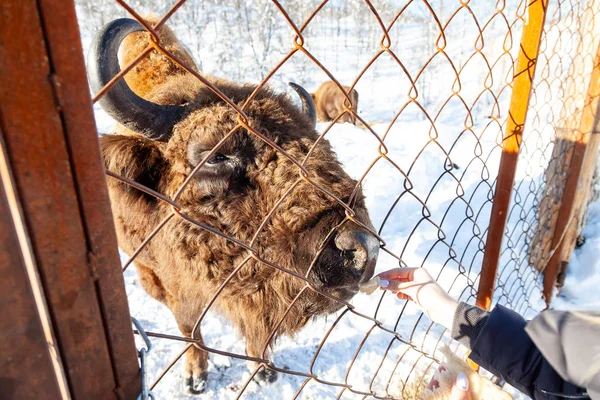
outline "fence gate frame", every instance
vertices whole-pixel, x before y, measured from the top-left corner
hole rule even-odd
[[[105,399],[134,399],[141,393],[142,383],[113,222],[104,167],[102,161],[73,0],[4,0],[0,5],[2,20],[0,27],[0,179],[0,309],[4,310],[0,323],[0,358],[2,397],[20,398]],[[534,0],[528,3],[518,59],[514,67],[513,88],[492,207],[476,304],[488,310],[491,306],[505,230],[514,188],[515,175],[549,0]],[[588,196],[600,144],[600,50],[599,46],[581,120],[576,128],[577,139],[567,176],[557,224],[553,231],[551,257],[544,271],[544,294],[548,305],[555,285],[572,252]]]
[[[112,218],[104,168],[102,162],[73,0],[4,0],[1,5],[0,46],[2,84],[0,88],[0,248],[0,308],[4,311],[0,323],[0,358],[2,398],[135,399],[141,391],[141,378]]]

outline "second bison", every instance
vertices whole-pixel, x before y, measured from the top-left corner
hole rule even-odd
[[[351,101],[350,105],[346,96],[340,89],[334,81],[327,81],[320,86],[315,93],[310,93],[316,105],[318,120],[322,122],[327,122],[336,119],[338,115],[343,114],[336,122],[348,122],[356,125],[356,117],[345,108],[345,103],[356,115],[358,102],[358,92],[354,89],[350,90],[351,88],[347,86],[343,87]]]

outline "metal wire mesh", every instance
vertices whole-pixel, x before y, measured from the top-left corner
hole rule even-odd
[[[209,223],[191,218],[179,204],[180,197],[192,180],[186,180],[174,197],[168,197],[109,170],[108,179],[117,179],[171,207],[169,213],[123,264],[124,272],[160,231],[178,218],[224,240],[224,245],[238,246],[247,254],[220,286],[199,316],[190,338],[161,331],[162,324],[150,315],[139,316],[150,339],[182,344],[176,351],[170,348],[170,363],[155,366],[156,373],[151,388],[159,393],[163,378],[192,346],[214,355],[257,363],[251,374],[232,386],[234,397],[251,397],[262,390],[251,380],[263,368],[294,377],[295,391],[289,398],[301,398],[310,386],[328,387],[340,398],[409,398],[415,387],[423,384],[439,360],[439,346],[452,343],[448,333],[435,325],[412,305],[381,292],[373,306],[336,299],[305,276],[289,270],[265,258],[255,239],[296,185],[306,182],[347,210],[345,219],[364,227],[380,240],[382,252],[380,266],[426,267],[457,299],[473,303],[475,298],[512,86],[513,71],[528,3],[490,2],[484,7],[472,7],[469,2],[408,1],[400,3],[355,2],[361,19],[375,27],[362,36],[351,38],[359,44],[349,50],[357,59],[353,73],[329,69],[336,52],[323,52],[320,46],[332,29],[325,18],[341,10],[327,1],[315,5],[304,16],[289,2],[272,0],[264,11],[284,25],[290,34],[284,51],[277,49],[278,60],[259,72],[259,88],[271,84],[277,88],[281,73],[292,62],[302,70],[312,68],[341,87],[340,73],[355,88],[366,81],[382,93],[375,93],[371,105],[392,104],[393,112],[371,113],[369,117],[382,115],[389,122],[369,125],[368,118],[346,106],[346,110],[366,126],[360,137],[343,139],[357,142],[366,162],[354,168],[358,184],[345,201],[310,178],[306,159],[295,159],[264,133],[251,127],[244,106],[226,97],[207,77],[162,46],[156,31],[171,20],[184,27],[186,20],[176,18],[186,0],[177,1],[153,27],[146,23],[135,8],[120,0],[115,3],[143,25],[155,42],[93,98],[96,102],[123,76],[154,51],[158,51],[201,81],[238,114],[237,124],[224,138],[244,129],[293,162],[298,170],[297,180],[262,220],[250,243],[225,234]],[[581,108],[579,96],[584,92],[598,38],[587,37],[589,13],[600,9],[598,2],[559,1],[550,3],[526,127],[494,300],[530,317],[544,306],[533,299],[541,296],[538,273],[530,260],[535,228],[548,214],[541,200],[549,190],[561,190],[561,173],[546,170],[554,158],[568,164],[568,148],[558,146],[557,131]],[[205,344],[197,335],[218,297],[249,261],[285,274],[304,283],[280,320],[274,322],[261,358],[224,350],[217,342]],[[310,290],[341,303],[342,309],[322,325],[320,340],[314,344],[312,361],[306,365],[282,365],[265,357],[267,346],[297,301]],[[372,217],[375,232],[355,218],[352,200],[360,184],[379,192],[372,195],[380,204]],[[331,333],[351,319],[363,335],[347,350],[345,360],[334,360],[326,352],[341,343],[330,344]],[[416,54],[406,47],[406,26],[418,26],[425,34],[416,46],[427,46],[424,52]],[[320,140],[338,135],[336,121],[320,125]],[[328,379],[333,360],[345,370],[342,381]],[[385,351],[373,357],[368,348],[374,342],[385,343]],[[238,38],[246,47],[252,46],[253,35],[250,29]],[[384,175],[390,177],[390,187],[372,177]],[[385,73],[394,77],[381,86],[375,85]],[[208,156],[195,167],[191,176],[205,164]],[[435,180],[422,179],[435,170]],[[349,29],[344,21],[338,31]],[[329,236],[335,234],[337,226],[332,226]],[[222,141],[208,155],[216,153]],[[406,148],[399,145],[408,142],[412,145]],[[540,252],[548,255],[549,247]]]
[[[552,231],[558,218],[560,203],[573,150],[578,139],[577,125],[580,120],[598,43],[597,27],[594,23],[600,10],[597,2],[576,2],[560,1],[549,3],[535,78],[532,90],[525,135],[522,144],[509,219],[495,294],[496,301],[531,317],[540,310],[536,302],[541,296],[539,278],[555,249],[552,239],[565,233]]]

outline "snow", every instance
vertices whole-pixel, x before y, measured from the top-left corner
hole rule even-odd
[[[567,310],[600,310],[600,296],[597,291],[600,286],[600,246],[600,200],[596,200],[594,203],[590,204],[589,209],[588,219],[582,233],[585,238],[585,242],[583,246],[575,250],[571,258],[568,271],[564,285],[559,296],[555,298],[552,304],[554,309]]]
[[[387,249],[402,259],[402,265],[427,268],[455,298],[474,303],[501,150],[500,145],[511,90],[503,90],[518,44],[505,42],[506,24],[483,2],[458,12],[445,30],[445,44],[436,39],[439,29],[428,22],[429,12],[422,2],[413,2],[391,31],[392,50],[402,65],[387,53],[377,54],[382,31],[362,1],[347,9],[346,2],[331,1],[306,30],[306,47],[342,84],[351,84],[358,76],[359,116],[372,124],[371,131],[346,124],[318,123],[317,130],[325,133],[349,174],[358,179],[380,155],[380,139],[384,142],[383,154],[365,176],[363,186],[373,224],[385,241]],[[325,381],[351,384],[354,390],[401,395],[402,383],[419,376],[431,363],[419,351],[438,357],[437,342],[450,343],[449,334],[423,316],[414,305],[377,291],[373,296],[357,295],[352,302],[358,312],[376,317],[386,329],[396,330],[405,342],[409,340],[419,352],[368,320],[348,311],[312,321],[294,338],[282,337],[274,347],[273,362],[278,367],[317,375]],[[189,1],[175,15],[171,25],[194,54],[204,72],[240,81],[257,83],[289,52],[293,32],[268,0],[262,9],[248,2],[245,15],[233,7]],[[543,308],[536,278],[525,265],[517,269],[526,232],[536,215],[528,215],[524,222],[517,211],[510,218],[500,266],[505,266],[495,301],[517,308],[529,318]],[[564,288],[552,305],[560,309],[600,309],[600,298],[594,290],[600,283],[600,203],[593,203],[584,233],[588,242],[574,253]],[[143,291],[132,265],[125,273],[126,288],[132,316],[139,320],[146,331],[181,335],[170,311]],[[211,354],[207,390],[197,399],[236,398],[251,373],[243,360]],[[526,138],[516,182],[520,184],[514,194],[522,210],[532,209],[531,187],[538,188],[544,178],[542,165],[548,160],[552,147],[536,152]],[[278,91],[289,91],[287,81],[296,81],[312,91],[328,76],[299,51],[275,73],[268,83]],[[225,319],[210,311],[201,326],[206,346],[244,356],[244,342]],[[306,379],[300,375],[280,374],[278,382],[262,387],[251,381],[241,397],[261,399],[291,399]],[[152,338],[153,347],[146,360],[151,383],[186,345],[181,341]],[[158,399],[187,399],[181,390],[182,362],[178,362],[152,391]],[[301,392],[300,399],[336,399],[342,388],[312,381]],[[307,18],[309,9],[291,1],[282,2],[296,22]],[[95,104],[98,132],[110,133],[114,122]],[[398,266],[398,260],[381,251],[376,273]],[[442,2],[432,2],[443,22],[453,15],[452,7],[442,8]],[[472,14],[480,21],[490,20],[481,39]],[[82,23],[84,50],[89,45],[91,34]],[[549,141],[554,130],[540,128],[542,140]],[[515,23],[512,38],[520,38],[520,22]],[[363,398],[346,390],[341,398]],[[436,52],[436,46],[444,46],[448,58]],[[147,7],[156,12],[168,9],[162,2],[160,8]],[[496,101],[484,87],[499,95]],[[363,76],[359,73],[375,58]],[[416,92],[410,86],[417,75]],[[397,8],[399,2],[390,0],[389,5]],[[544,121],[543,108],[536,117]],[[515,9],[504,13],[514,18]],[[250,21],[253,30],[243,31]],[[240,37],[252,40],[247,46]],[[537,97],[545,98],[541,88]],[[144,344],[136,337],[138,348]],[[482,55],[494,62],[487,64]],[[430,65],[419,75],[424,64]],[[385,5],[374,2],[377,9]]]

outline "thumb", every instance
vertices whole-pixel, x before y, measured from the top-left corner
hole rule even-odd
[[[472,400],[471,394],[469,390],[469,383],[467,375],[463,372],[460,372],[457,377],[456,381],[452,388],[451,397],[450,395],[451,400]]]

